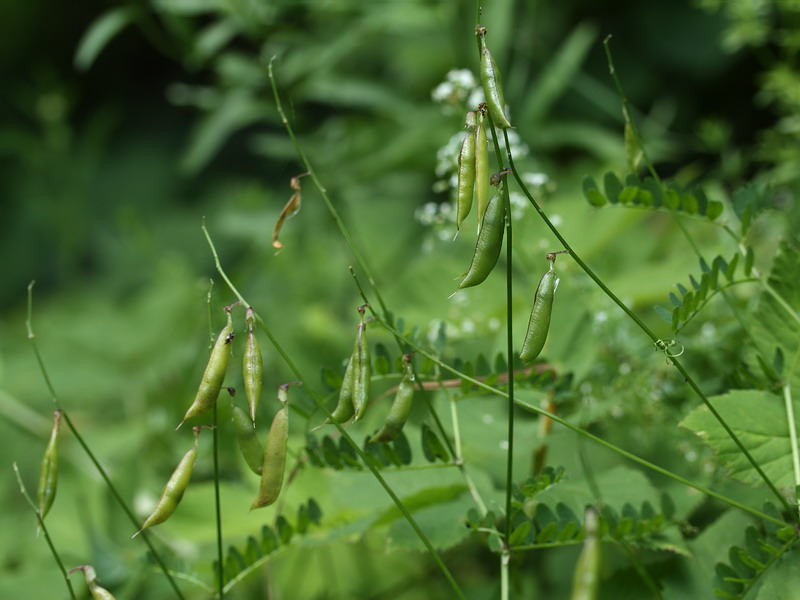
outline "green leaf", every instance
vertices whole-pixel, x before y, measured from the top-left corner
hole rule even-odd
[[[291,540],[294,534],[294,529],[288,521],[283,515],[279,515],[276,520],[276,528],[278,532],[278,536],[283,544],[288,544]]]
[[[739,259],[741,255],[737,253],[734,256],[725,271],[725,275],[728,280],[731,281],[733,280],[735,273],[736,267],[738,264]]]
[[[706,215],[710,220],[714,220],[722,214],[724,207],[722,203],[718,201],[709,201],[708,206],[706,211]]]
[[[622,184],[618,177],[612,172],[607,172],[603,178],[605,194],[608,199],[611,203],[615,203],[619,202],[619,196],[623,188]]]
[[[444,462],[449,462],[449,453],[437,435],[428,425],[423,423],[421,428],[423,452],[426,458],[430,462],[434,462],[438,459]]]
[[[681,198],[681,210],[691,215],[694,215],[698,213],[698,201],[696,197],[690,194],[684,194]]]
[[[85,32],[78,45],[74,60],[75,67],[82,71],[88,70],[105,47],[115,36],[127,26],[136,20],[139,10],[134,5],[117,7],[104,13],[93,22]]]
[[[734,390],[728,394],[709,398],[710,401],[775,485],[782,487],[793,485],[791,446],[789,438],[788,425],[782,399],[767,392],[751,390]],[[679,425],[695,432],[714,450],[721,463],[730,470],[732,478],[751,484],[757,484],[761,481],[753,468],[708,409],[704,406],[694,409]]]
[[[669,311],[660,306],[656,305],[654,308],[658,314],[665,322],[670,323],[672,322],[672,311]]]
[[[519,524],[513,531],[509,539],[509,544],[511,547],[524,543],[526,538],[532,529],[533,523],[527,520]]]
[[[768,280],[774,294],[762,293],[750,327],[754,347],[747,351],[747,361],[754,372],[758,363],[756,354],[771,362],[775,355],[778,348],[785,360],[786,377],[790,386],[794,391],[800,389],[800,370],[796,367],[800,353],[800,253],[786,242],[782,241]]]
[[[755,258],[753,249],[751,246],[747,246],[746,255],[744,267],[744,274],[746,277],[750,277]]]
[[[263,525],[261,532],[261,549],[264,555],[268,555],[279,547],[280,543],[278,538],[273,529],[266,525]]]
[[[589,203],[594,206],[599,207],[604,205],[608,202],[605,197],[598,189],[597,185],[593,177],[587,176],[583,179],[582,186],[584,195]]]
[[[620,192],[618,196],[619,202],[623,204],[629,204],[634,202],[638,196],[639,192],[639,188],[635,186],[625,186]]]
[[[402,464],[410,464],[412,459],[412,452],[407,438],[404,432],[401,431],[399,435],[391,442],[395,453],[400,457]]]
[[[373,352],[373,371],[379,375],[385,375],[390,372],[391,358],[384,344],[377,343]]]

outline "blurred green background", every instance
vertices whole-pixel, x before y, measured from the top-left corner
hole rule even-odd
[[[477,71],[474,4],[458,0],[361,1],[157,0],[150,2],[69,4],[37,0],[0,4],[0,282],[0,446],[3,455],[0,597],[65,598],[62,584],[10,470],[15,460],[32,491],[50,424],[51,400],[25,337],[26,286],[33,279],[36,337],[58,394],[129,499],[159,486],[190,442],[189,433],[171,434],[202,372],[209,333],[207,295],[213,277],[212,328],[222,326],[221,306],[235,300],[214,272],[212,256],[200,229],[204,218],[228,273],[310,380],[326,367],[339,371],[350,349],[359,296],[347,268],[354,260],[309,179],[303,179],[303,208],[284,228],[280,255],[271,246],[272,225],[291,192],[288,181],[302,170],[276,111],[265,69],[272,56],[280,92],[304,148],[372,269],[389,307],[409,325],[433,332],[446,322],[455,357],[502,351],[503,278],[497,273],[482,287],[447,300],[472,253],[470,231],[452,240],[453,137],[461,131],[467,98],[446,81],[451,70]],[[687,186],[702,182],[710,196],[725,201],[742,182],[753,179],[785,185],[789,199],[796,190],[798,80],[792,72],[798,13],[789,2],[491,1],[484,4],[488,41],[501,68],[525,177],[535,182],[545,209],[612,289],[666,334],[651,308],[698,266],[668,215],[621,209],[593,210],[580,195],[583,175],[625,170],[620,103],[608,73],[601,40],[611,33],[615,61],[649,152],[664,176]],[[126,584],[141,565],[142,549],[126,541],[132,532],[72,439],[64,442],[62,487],[50,520],[72,564],[94,561],[104,583],[121,585],[119,598],[167,597],[159,584]],[[629,327],[569,260],[562,260],[562,297],[551,361],[581,379],[597,360],[596,346]],[[516,326],[524,330],[532,292],[555,240],[522,202],[515,211]],[[732,251],[717,227],[693,219],[686,224],[708,253]],[[292,375],[264,340],[268,389]],[[765,223],[754,240],[770,249],[782,224]],[[645,351],[645,340],[619,342],[632,355]],[[608,311],[608,324],[592,329],[593,318]],[[196,558],[190,547],[172,548],[187,561]],[[396,567],[383,562],[374,574],[377,580]],[[231,495],[246,495],[231,473]],[[474,588],[492,590],[490,573]],[[255,584],[238,597],[260,597]],[[234,536],[253,524],[233,522]],[[181,533],[193,538],[190,514]]]

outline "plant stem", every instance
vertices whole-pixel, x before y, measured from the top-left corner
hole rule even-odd
[[[464,599],[464,595],[455,579],[426,535],[418,525],[408,509],[359,446],[339,423],[331,422],[350,445],[354,451],[361,459],[398,508],[427,549],[458,597]],[[295,379],[301,383],[317,405],[330,418],[331,412],[324,403],[324,396],[314,388],[308,384],[306,379],[275,337],[260,315],[256,311],[255,320],[294,375]],[[222,267],[214,244],[204,224],[202,229],[211,250],[217,270],[232,292],[246,309],[252,307],[232,283]]]
[[[790,385],[787,382],[783,387],[783,393],[790,437],[795,485],[796,489],[800,484],[800,448],[798,448],[798,440],[794,414],[791,389]],[[796,499],[797,509],[800,514],[800,502]]]
[[[38,365],[54,403],[57,408],[62,411],[62,416],[73,435],[99,473],[105,484],[135,528],[139,527],[138,520],[111,481],[109,476],[76,428],[67,411],[62,407],[51,381],[35,340],[35,335],[32,325],[32,289],[35,282],[33,280],[28,287],[28,311],[26,323],[28,338],[31,343]],[[139,537],[144,540],[152,556],[161,570],[167,578],[177,597],[184,600],[184,597],[170,573],[165,563],[151,542],[147,531],[143,531]]]
[[[57,550],[50,536],[47,528],[36,505],[30,496],[23,482],[16,461],[12,464],[18,483],[21,492],[35,514],[40,528],[44,535],[47,544],[62,574],[72,600],[78,600],[73,588],[65,567]]]
[[[583,271],[602,289],[605,294],[625,312],[654,343],[660,340],[645,323],[610,290],[579,256],[551,222],[529,191],[515,168],[510,150],[507,154],[510,166],[521,190],[545,223]],[[667,358],[676,368],[689,386],[701,400],[762,479],[784,508],[793,514],[794,510],[764,471],[699,387],[696,382],[686,370],[676,356],[666,354]],[[504,130],[506,138],[506,147],[509,147],[507,134]]]
[[[515,405],[534,413],[544,416],[584,437],[601,445],[607,449],[662,475],[701,492],[720,501],[757,517],[779,525],[786,525],[786,523],[761,511],[754,509],[676,474],[637,456],[636,455],[598,437],[560,417],[543,409],[520,400],[516,400]],[[409,342],[417,353],[431,360],[442,368],[459,378],[498,396],[507,398],[507,393],[473,377],[471,377],[442,361],[413,342]],[[393,328],[385,322],[381,324],[391,332]]]
[[[214,484],[216,529],[218,564],[218,598],[221,600],[224,598],[224,564],[221,509],[220,490],[218,429],[218,402],[215,402],[212,414],[212,425]]]
[[[302,148],[284,111],[273,72],[273,63],[276,57],[272,56],[268,64],[268,73],[278,113],[300,159],[309,175],[320,193],[345,242],[365,275],[381,307],[382,312],[388,317],[390,315],[375,282],[373,275],[349,231],[342,220],[334,205]]]
[[[477,505],[482,518],[488,511],[486,505],[481,496],[467,470],[462,454],[460,428],[458,414],[457,403],[448,392],[446,387],[441,386],[450,403],[451,420],[453,428],[454,446],[453,452],[454,462],[460,471],[473,499]]]

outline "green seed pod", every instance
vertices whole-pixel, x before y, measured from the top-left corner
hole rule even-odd
[[[49,511],[54,501],[57,489],[58,471],[58,437],[60,428],[62,413],[61,409],[53,412],[53,426],[47,446],[41,462],[40,471],[40,475],[37,492],[38,506],[38,511],[41,519],[43,519]]]
[[[481,223],[476,246],[470,266],[458,287],[460,289],[477,285],[484,281],[497,263],[501,251],[505,225],[505,206],[501,193],[496,193],[489,202]]]
[[[494,125],[501,128],[509,128],[511,125],[504,112],[505,106],[505,101],[503,92],[500,72],[486,44],[485,38],[486,28],[480,26],[476,28],[476,32],[479,37],[481,50],[480,69],[481,80],[486,100]]]
[[[82,565],[71,570],[69,574],[71,575],[74,571],[79,570],[83,571],[85,580],[93,600],[115,600],[115,598],[109,591],[97,584],[96,580],[97,578],[96,573],[93,567],[89,565]]]
[[[284,476],[288,437],[288,386],[284,384],[279,387],[278,394],[278,399],[281,405],[272,422],[263,455],[260,486],[258,494],[251,506],[251,510],[271,505],[278,499],[281,490]]]
[[[232,417],[236,439],[240,451],[248,466],[255,474],[260,475],[262,470],[263,450],[257,436],[255,426],[243,409],[236,405],[232,405]]]
[[[358,309],[362,320],[358,325],[354,353],[357,358],[353,373],[354,378],[353,385],[353,393],[352,397],[355,416],[356,421],[360,419],[364,414],[368,405],[371,380],[371,364],[369,348],[366,333],[366,324],[364,320],[365,307],[363,306]]]
[[[594,600],[598,598],[599,591],[601,556],[601,543],[598,537],[598,516],[594,508],[588,508],[585,514],[585,526],[587,535],[584,541],[584,545],[574,571],[572,592],[570,600]]]
[[[484,113],[485,107],[479,113],[479,122],[477,130],[475,134],[476,138],[475,190],[475,194],[477,202],[477,213],[479,226],[481,224],[488,204],[489,198],[490,177],[489,168],[489,154]]]
[[[457,209],[457,229],[460,229],[461,224],[467,216],[471,210],[476,178],[476,171],[475,152],[476,148],[475,119],[476,111],[470,111],[467,116],[467,124],[468,132],[463,141],[458,157]]]
[[[221,389],[231,353],[231,343],[235,335],[233,328],[230,311],[227,311],[227,324],[220,333],[215,343],[194,401],[187,411],[178,427],[182,425],[186,419],[206,413],[212,409]]]
[[[520,354],[521,361],[526,364],[531,362],[537,358],[544,346],[548,333],[554,296],[559,280],[554,270],[555,255],[548,255],[548,259],[551,260],[550,268],[541,279],[537,288],[527,331]]]
[[[353,400],[352,402],[354,379],[354,366],[356,359],[352,354],[345,371],[337,405],[331,415],[331,418],[327,418],[322,424],[333,422],[342,423],[350,419],[354,415]]]
[[[193,431],[195,437],[193,446],[182,458],[165,486],[154,510],[144,522],[140,529],[131,537],[135,537],[145,529],[149,527],[163,523],[174,513],[189,483],[198,452],[198,439],[200,427],[195,427]]]
[[[394,440],[402,430],[410,412],[414,395],[415,383],[410,354],[405,354],[403,358],[403,375],[400,382],[391,408],[381,429],[369,439],[369,443],[380,442],[388,442]]]
[[[258,342],[254,332],[255,314],[253,308],[248,308],[246,315],[246,323],[248,327],[248,335],[243,360],[243,374],[245,394],[247,399],[251,420],[255,424],[256,411],[261,393],[263,373],[263,361]]]

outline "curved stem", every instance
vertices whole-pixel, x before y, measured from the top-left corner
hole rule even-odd
[[[71,583],[69,576],[58,552],[49,534],[48,530],[40,513],[36,505],[27,490],[23,482],[16,462],[12,463],[21,493],[31,507],[38,521],[39,527],[43,533],[47,544],[62,574],[72,600],[78,600]]]
[[[407,508],[385,479],[350,435],[339,423],[331,422],[361,459],[398,508],[427,549],[458,597],[464,599],[464,595],[455,579],[426,535],[419,526]],[[308,381],[288,355],[259,314],[255,312],[255,319],[261,329],[297,379],[305,388],[320,410],[330,418],[332,413],[325,404],[323,395],[307,383]],[[232,292],[246,309],[252,307],[232,283],[222,267],[214,244],[204,224],[202,229],[211,250],[217,270]]]
[[[35,340],[32,324],[32,289],[35,282],[31,281],[28,287],[28,313],[26,323],[28,338],[31,343],[37,362],[53,401],[57,408],[62,411],[62,417],[77,441],[84,451],[100,475],[109,490],[135,528],[139,528],[139,522],[112,482],[107,473],[76,428],[67,411],[62,407],[51,381]],[[184,600],[184,596],[180,590],[165,563],[150,540],[148,531],[143,531],[138,537],[144,541],[160,569],[167,578],[177,597]]]
[[[607,296],[625,312],[654,343],[660,340],[651,329],[607,287],[580,257],[549,219],[529,191],[515,168],[510,150],[507,154],[511,170],[523,193],[548,227],[579,266],[604,292]],[[667,355],[667,359],[674,365],[689,386],[701,400],[758,474],[762,480],[786,510],[793,513],[794,509],[757,462],[706,396],[676,356]],[[505,130],[507,148],[509,143]]]
[[[692,488],[720,501],[757,517],[779,525],[787,525],[783,521],[725,496],[665,469],[592,434],[553,413],[520,400],[516,400],[515,405],[529,411],[549,418],[553,421],[604,447],[609,450],[666,477]],[[457,377],[493,394],[507,399],[508,394],[460,371],[439,359],[413,342],[409,342],[414,348],[416,352],[434,362],[441,368],[451,373]],[[381,323],[390,332],[394,329],[388,323]]]
[[[278,113],[300,159],[309,175],[320,193],[346,244],[355,258],[359,266],[365,274],[370,285],[381,307],[383,313],[388,317],[389,313],[377,287],[375,280],[367,264],[348,229],[344,223],[306,155],[296,136],[283,108],[273,71],[273,63],[276,57],[272,56],[268,64],[268,73]]]
[[[221,600],[224,598],[224,562],[220,490],[219,455],[218,430],[218,402],[215,402],[212,413],[213,451],[214,486],[217,547],[218,573],[215,574],[218,578],[218,598]]]

